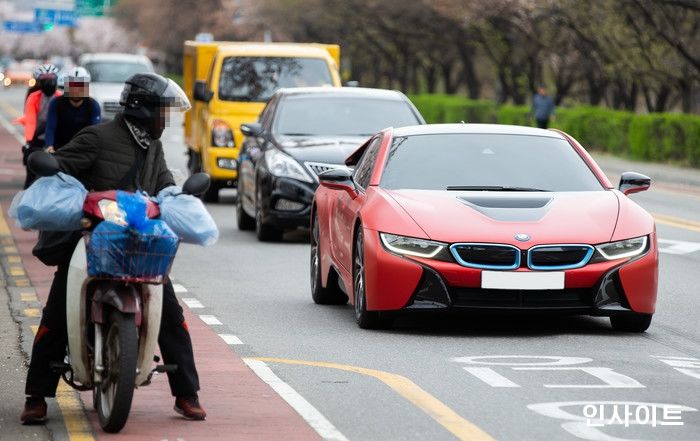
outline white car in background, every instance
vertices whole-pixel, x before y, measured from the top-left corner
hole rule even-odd
[[[117,53],[91,53],[80,56],[79,65],[85,67],[91,75],[90,92],[91,97],[99,102],[101,109],[103,121],[113,119],[116,114],[122,110],[119,101],[125,80],[134,74],[146,72],[154,72],[153,66],[149,58],[143,55]]]

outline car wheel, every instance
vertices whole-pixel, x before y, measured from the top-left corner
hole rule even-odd
[[[647,330],[651,323],[653,314],[631,313],[626,313],[628,314],[611,316],[610,319],[612,327],[614,330],[622,332],[635,332],[640,333]]]
[[[366,289],[365,280],[364,247],[362,228],[358,227],[355,238],[355,244],[353,254],[353,289],[355,316],[358,326],[363,329],[374,329],[390,327],[393,321],[390,316],[385,313],[377,311],[368,311],[366,304]]]
[[[259,241],[268,242],[277,242],[281,240],[283,235],[283,230],[267,223],[263,223],[263,219],[261,203],[261,195],[258,190],[256,198],[256,208],[255,227],[256,235]]]
[[[320,230],[318,216],[314,214],[312,227],[310,261],[310,278],[312,298],[316,304],[331,305],[342,305],[347,303],[348,299],[346,295],[340,290],[336,283],[330,280],[328,282],[328,286],[324,288],[322,285],[322,280],[320,248]]]
[[[242,203],[243,194],[241,186],[241,183],[238,188],[238,196],[236,200],[236,216],[238,229],[242,231],[250,231],[255,230],[255,219],[247,214],[244,209]]]

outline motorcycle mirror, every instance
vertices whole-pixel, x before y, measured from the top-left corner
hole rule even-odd
[[[184,194],[188,194],[197,196],[202,194],[207,191],[211,183],[211,179],[209,175],[205,173],[199,173],[194,174],[187,179],[182,188]]]
[[[39,176],[52,176],[57,174],[60,169],[58,162],[52,154],[44,151],[36,151],[29,156],[27,160],[27,166],[32,172]]]

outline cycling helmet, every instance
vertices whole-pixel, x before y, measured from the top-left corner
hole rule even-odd
[[[52,95],[56,92],[59,69],[55,65],[51,64],[43,64],[36,69],[38,74],[37,81],[42,91],[46,95]]]

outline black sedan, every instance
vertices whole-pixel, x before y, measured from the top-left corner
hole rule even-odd
[[[240,230],[256,230],[258,239],[262,241],[279,241],[284,231],[309,226],[311,204],[318,184],[318,174],[331,169],[345,168],[344,160],[371,135],[387,127],[398,127],[425,123],[424,119],[405,95],[397,91],[362,88],[319,88],[280,89],[268,102],[257,123],[241,125],[241,131],[246,136],[239,155],[238,176],[237,221]]]

